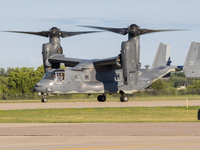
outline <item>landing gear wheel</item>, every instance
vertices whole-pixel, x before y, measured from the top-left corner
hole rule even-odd
[[[106,96],[104,95],[99,95],[97,98],[98,101],[101,102],[105,102],[106,100]]]
[[[43,94],[42,97],[41,102],[46,103],[48,101],[47,96]]]
[[[49,100],[47,98],[43,98],[42,97],[41,102],[45,103]]]
[[[120,101],[123,102],[128,102],[129,98],[127,97],[129,96],[124,95],[120,96]]]

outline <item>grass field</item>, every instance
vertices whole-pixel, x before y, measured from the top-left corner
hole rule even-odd
[[[116,122],[114,123],[137,122],[197,122],[197,114],[199,107],[189,107],[188,109],[185,107],[128,107],[126,108],[92,108],[76,109],[72,108],[64,109],[46,109],[24,110],[0,110],[0,123],[98,123],[107,122],[111,123]]]

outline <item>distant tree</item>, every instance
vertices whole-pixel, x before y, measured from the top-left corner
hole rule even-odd
[[[6,72],[5,75],[7,78],[8,76],[13,69],[14,71],[14,68],[12,68],[8,67]]]
[[[4,93],[8,92],[8,86],[7,88],[8,79],[7,75],[8,75],[4,68],[0,68],[0,93]]]
[[[0,76],[4,76],[5,74],[5,69],[4,68],[0,68]]]
[[[35,75],[34,82],[35,84],[41,80],[41,79],[44,75],[44,69],[43,65],[42,65],[38,67],[35,71],[34,77]]]
[[[9,67],[8,67],[6,72],[4,68],[0,68],[0,76],[8,77],[9,73],[14,69]]]
[[[185,77],[185,76],[184,72],[173,72],[172,74],[171,72],[171,77]]]
[[[193,89],[200,89],[200,80],[193,80],[192,83],[186,88]]]
[[[163,89],[169,87],[169,86],[165,80],[158,79],[158,80],[154,82],[151,86],[152,88],[156,90]]]
[[[8,81],[8,77],[0,76],[0,93],[4,93],[8,92],[8,88],[7,85]]]
[[[171,86],[177,88],[177,87],[185,85],[186,81],[185,80],[185,76],[183,72],[174,72],[176,73],[171,73],[171,76],[169,82]]]
[[[43,77],[44,73],[44,71],[43,66],[39,66],[35,71],[33,67],[27,68],[29,67],[16,68],[11,71],[8,76],[8,84],[9,92],[14,93],[29,93],[30,91],[39,80]]]

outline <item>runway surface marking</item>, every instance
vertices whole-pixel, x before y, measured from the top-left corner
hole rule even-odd
[[[184,142],[182,143],[171,143],[155,144],[149,144],[135,145],[119,146],[115,146],[99,147],[93,147],[81,148],[77,148],[61,149],[53,149],[56,150],[82,150],[97,149],[105,149],[120,148],[132,148],[147,147],[155,147],[170,146],[193,146],[197,145],[196,146],[200,145],[200,141],[199,143],[197,142]]]

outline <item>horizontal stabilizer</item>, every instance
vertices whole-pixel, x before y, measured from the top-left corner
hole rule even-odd
[[[170,60],[170,45],[168,44],[160,43],[160,44],[157,51],[154,61],[151,68],[153,69],[153,68],[161,66],[166,66],[166,65],[170,66],[171,61]]]
[[[191,78],[193,78],[200,77],[200,43],[196,43],[192,42],[190,46],[190,48],[187,55],[184,65],[183,70],[186,76],[186,77]]]

